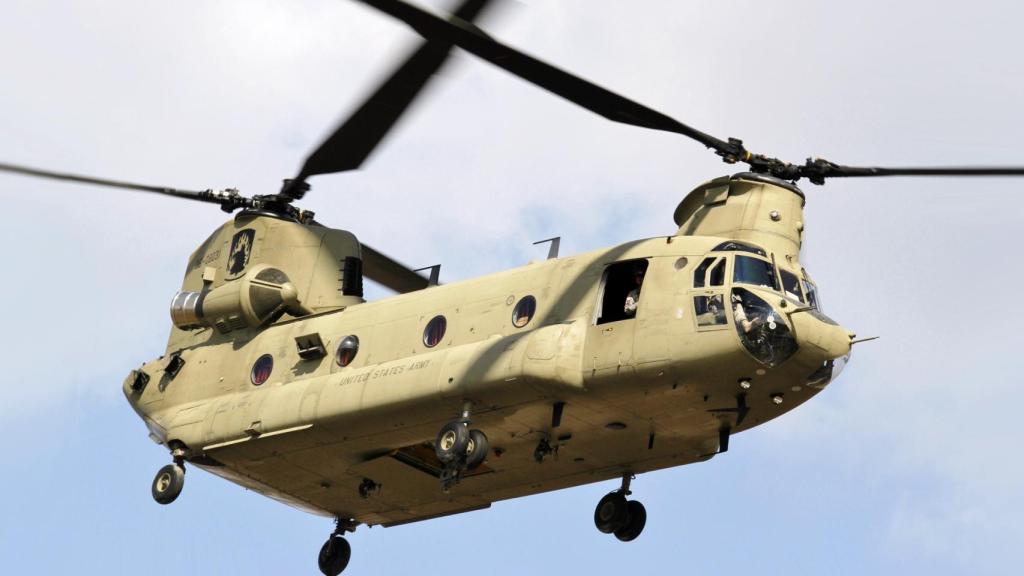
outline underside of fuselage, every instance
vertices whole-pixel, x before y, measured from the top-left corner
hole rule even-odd
[[[445,421],[441,418],[410,424],[407,417],[380,417],[374,426],[360,425],[349,428],[343,422],[327,423],[208,450],[206,456],[224,466],[206,466],[208,470],[253,490],[314,513],[387,526],[484,508],[493,502],[706,460],[720,451],[720,430],[723,422],[731,422],[736,433],[769,420],[811,398],[819,389],[805,386],[798,395],[790,390],[803,384],[814,367],[808,364],[788,374],[758,379],[757,385],[766,390],[789,390],[785,404],[775,404],[767,394],[749,394],[734,384],[727,393],[710,393],[722,386],[690,380],[665,366],[654,370],[623,369],[618,373],[594,374],[583,391],[550,398],[539,398],[526,404],[474,411],[471,425],[487,432],[493,450],[482,467],[464,475],[459,483],[446,492],[439,481],[442,466],[433,453],[433,438]],[[734,383],[749,371],[737,347],[735,372],[722,375]],[[556,401],[564,403],[559,420],[554,423]],[[748,411],[736,425],[738,406],[742,403]]]

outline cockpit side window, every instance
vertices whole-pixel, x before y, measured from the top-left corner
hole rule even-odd
[[[789,297],[802,303],[805,301],[801,292],[800,281],[799,276],[780,268],[780,274],[784,293]]]
[[[772,263],[768,261],[742,255],[737,255],[735,259],[733,282],[738,283],[747,284],[769,288],[778,291],[779,287]]]
[[[694,288],[702,288],[705,286],[707,270],[714,263],[715,259],[714,257],[710,257],[704,259],[694,272]]]
[[[806,279],[802,281],[806,292],[808,305],[813,309],[820,310],[820,308],[816,285],[809,280]]]
[[[725,267],[726,261],[723,257],[712,270],[710,275],[709,282],[711,286],[723,286],[725,278]]]

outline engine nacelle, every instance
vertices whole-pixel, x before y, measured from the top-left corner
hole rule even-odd
[[[282,271],[269,265],[263,264],[253,267],[242,276],[211,290],[198,292],[186,291],[178,292],[173,298],[170,311],[174,326],[186,330],[204,327],[216,327],[222,334],[240,329],[259,327],[275,320],[286,312],[294,316],[301,316],[311,313],[299,301],[297,290]]]

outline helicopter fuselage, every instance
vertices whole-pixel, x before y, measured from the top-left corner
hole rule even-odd
[[[170,375],[166,356],[141,368],[151,381],[142,387],[131,376],[124,384],[125,393],[158,442],[183,451],[191,462],[252,489],[310,511],[369,524],[391,525],[484,507],[494,501],[704,460],[725,449],[728,435],[768,421],[807,401],[833,379],[850,348],[850,334],[821,314],[809,278],[793,259],[729,237],[677,235],[637,241],[568,258],[555,258],[487,276],[293,318],[221,334],[211,325],[186,331],[200,344],[181,346],[181,334],[171,340],[179,364]],[[433,457],[431,443],[440,427],[464,413],[491,439],[488,460],[447,493],[438,486],[440,463]],[[624,297],[640,295],[634,316],[624,309]]]

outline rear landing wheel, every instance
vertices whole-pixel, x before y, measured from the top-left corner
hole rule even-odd
[[[183,489],[185,470],[180,464],[175,463],[164,466],[160,469],[154,478],[151,488],[151,494],[155,501],[164,505],[169,504],[177,498]]]
[[[320,571],[326,576],[338,576],[346,567],[350,559],[351,553],[351,548],[346,539],[338,535],[332,535],[322,547],[319,554],[318,561]]]

